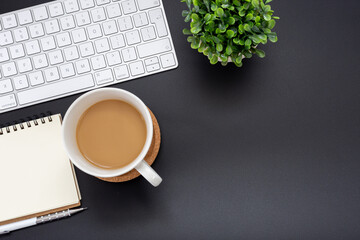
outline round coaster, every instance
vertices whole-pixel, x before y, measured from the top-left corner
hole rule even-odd
[[[147,154],[145,157],[145,161],[150,165],[152,165],[156,158],[158,154],[160,148],[161,138],[160,128],[158,122],[156,118],[150,109],[149,110],[153,124],[153,137],[151,145]],[[136,169],[133,169],[133,170],[125,174],[115,177],[107,178],[103,178],[99,177],[99,179],[110,182],[123,182],[131,180],[141,175],[139,173]]]

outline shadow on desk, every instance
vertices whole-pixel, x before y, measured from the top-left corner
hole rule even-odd
[[[223,66],[219,63],[215,65],[211,65],[206,59],[201,59],[202,61],[199,67],[197,67],[195,71],[193,71],[196,88],[201,97],[204,102],[213,103],[215,107],[231,107],[231,105],[237,105],[244,101],[248,101],[252,99],[256,96],[255,91],[258,91],[258,84],[259,86],[264,79],[256,79],[257,73],[256,73],[261,65],[261,60],[255,56],[250,59],[244,59],[244,63],[242,67],[237,67],[232,63],[228,63],[228,66]]]
[[[162,190],[159,188],[154,188],[150,187],[148,182],[140,177],[130,181],[121,183],[114,183],[106,182],[91,176],[83,176],[81,177],[88,177],[84,183],[92,187],[82,188],[87,191],[83,193],[84,200],[88,200],[87,206],[92,213],[90,214],[96,219],[92,220],[102,228],[107,229],[122,228],[128,225],[133,225],[135,221],[140,226],[143,224],[147,224],[157,216],[164,214],[164,207],[161,199],[157,199],[162,195],[155,192]]]

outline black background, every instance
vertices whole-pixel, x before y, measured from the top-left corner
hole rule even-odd
[[[359,44],[360,0],[275,1],[270,4],[280,18],[275,28],[279,38],[278,43],[262,46],[267,55],[263,60],[257,57],[246,60],[242,68],[214,66],[210,65],[205,57],[190,48],[181,30],[188,25],[182,21],[181,11],[187,6],[178,0],[163,0],[180,66],[174,70],[113,86],[131,91],[141,98],[154,112],[160,123],[163,138],[160,153],[153,167],[165,179],[159,188],[154,188],[142,178],[125,183],[107,183],[77,171],[78,179],[83,199],[83,206],[88,206],[89,210],[68,219],[11,233],[2,239],[238,239],[360,239],[360,73]],[[76,95],[0,115],[0,122],[3,123],[46,111],[65,114],[68,107],[80,95]],[[2,13],[45,2],[40,0],[12,0],[0,2],[0,9]]]

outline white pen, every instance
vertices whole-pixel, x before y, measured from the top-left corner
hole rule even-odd
[[[6,234],[11,232],[12,231],[44,223],[60,219],[67,217],[69,217],[77,213],[87,209],[88,208],[80,208],[78,209],[70,209],[59,212],[54,213],[43,216],[37,217],[16,222],[0,226],[0,234]]]

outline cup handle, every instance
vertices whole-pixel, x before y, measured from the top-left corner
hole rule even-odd
[[[159,185],[162,181],[162,179],[153,169],[145,160],[142,160],[135,168],[141,175],[155,187],[159,186]]]

